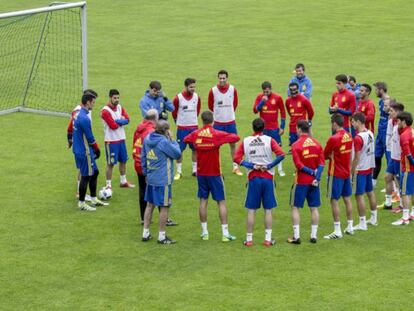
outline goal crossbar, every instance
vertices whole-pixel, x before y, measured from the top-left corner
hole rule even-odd
[[[16,11],[12,12],[4,13],[0,13],[0,19],[12,17],[16,17],[26,15],[49,12],[54,11],[71,8],[79,7],[83,7],[86,5],[86,1],[82,1],[82,2],[60,4],[58,4],[51,6],[32,9]]]

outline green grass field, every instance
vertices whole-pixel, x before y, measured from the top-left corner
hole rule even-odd
[[[380,226],[337,241],[323,241],[322,236],[332,231],[332,217],[327,200],[323,197],[318,245],[307,243],[310,230],[309,210],[305,208],[302,213],[302,246],[289,245],[284,241],[291,233],[289,198],[293,169],[290,156],[284,162],[286,177],[276,178],[279,207],[274,214],[274,235],[279,244],[268,250],[260,244],[264,236],[262,211],[258,212],[255,230],[255,247],[247,249],[241,245],[246,232],[244,202],[246,178],[232,175],[228,146],[222,147],[222,164],[225,177],[230,231],[239,238],[235,243],[222,244],[216,205],[210,203],[209,216],[210,242],[200,242],[195,178],[190,177],[190,153],[184,155],[184,180],[174,183],[171,215],[180,225],[167,231],[179,243],[173,246],[158,246],[156,242],[142,243],[137,190],[115,188],[111,205],[91,214],[81,212],[75,207],[76,175],[72,152],[66,148],[66,129],[68,119],[19,113],[0,117],[0,255],[0,309],[21,310],[33,309],[140,310],[411,310],[414,296],[412,272],[414,268],[414,230],[412,226],[394,228],[390,224],[397,217],[384,210],[379,212]],[[206,109],[208,89],[216,83],[216,72],[224,67],[230,72],[230,80],[239,91],[238,129],[241,136],[249,135],[253,102],[263,80],[271,80],[275,91],[284,94],[295,63],[304,62],[314,85],[313,101],[317,112],[314,121],[314,135],[324,144],[330,132],[327,106],[335,86],[334,76],[339,73],[354,74],[361,83],[385,80],[389,85],[390,93],[411,109],[414,30],[412,19],[414,4],[409,1],[298,1],[131,1],[89,0],[88,5],[89,60],[90,86],[100,94],[93,116],[93,128],[99,143],[103,144],[103,132],[99,114],[109,88],[118,88],[132,121],[127,130],[128,146],[132,146],[132,136],[140,117],[138,103],[151,79],[159,79],[169,97],[181,91],[184,79],[189,76],[197,79],[197,91]],[[0,1],[0,12],[48,5],[47,1]],[[98,185],[103,186],[105,162],[103,156],[98,162],[101,172]],[[127,176],[136,183],[133,163],[129,160]],[[157,233],[157,212],[151,229],[153,234]],[[115,170],[114,185],[119,182],[119,174]],[[324,197],[326,183],[323,179],[322,192]],[[384,196],[377,190],[378,202]]]

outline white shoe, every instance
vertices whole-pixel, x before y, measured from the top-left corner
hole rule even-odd
[[[286,174],[283,170],[279,170],[278,173],[280,177],[282,177],[286,176]]]
[[[409,221],[411,220],[407,219],[400,218],[399,220],[392,222],[392,225],[398,226],[401,225],[407,225],[411,222]]]
[[[378,225],[378,221],[374,221],[374,220],[375,219],[371,218],[365,222],[369,225],[377,226]]]
[[[353,228],[346,228],[344,231],[345,234],[350,235],[354,235],[354,231]]]
[[[110,204],[106,202],[104,202],[96,198],[95,199],[91,199],[91,203],[94,207],[101,206],[107,206]]]
[[[84,202],[82,203],[78,203],[78,208],[79,206],[80,210],[85,211],[96,211],[96,208],[87,204]]]
[[[385,187],[383,190],[382,188],[380,192],[382,193],[385,193],[386,191]]]
[[[342,234],[338,234],[334,232],[328,235],[324,236],[324,239],[339,239],[343,237]]]
[[[357,230],[363,231],[367,231],[368,229],[366,225],[364,226],[362,226],[359,222],[359,224],[353,227],[353,231],[359,231]]]

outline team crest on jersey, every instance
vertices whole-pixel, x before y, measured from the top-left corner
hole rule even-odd
[[[341,145],[340,150],[341,151],[345,151],[346,150],[346,146],[345,145]]]
[[[272,105],[275,105],[276,103],[275,99],[272,99],[271,102]]]
[[[294,113],[294,109],[292,109],[294,108],[290,109],[290,113],[293,114]]]
[[[310,138],[308,138],[304,141],[303,146],[305,148],[310,146],[314,146],[316,145],[314,141]]]
[[[342,138],[341,142],[344,143],[352,141],[352,137],[349,135],[351,134],[345,133]]]
[[[299,101],[297,105],[299,109],[302,105],[300,101]]]
[[[342,102],[346,102],[346,97],[344,95],[342,98]]]
[[[201,144],[202,143],[202,139],[200,138],[198,139],[196,139],[195,143],[197,144]]]
[[[304,156],[309,154],[309,149],[305,149],[302,153],[303,156],[304,154]]]
[[[363,112],[365,111],[365,107],[364,105],[361,109],[362,113]]]
[[[158,158],[155,153],[153,149],[149,149],[151,150],[147,153],[147,158],[151,160],[158,160]]]
[[[263,107],[263,110],[267,110],[268,108],[265,104]]]
[[[306,85],[303,85],[302,87],[302,91],[306,91],[307,88]]]
[[[198,133],[198,137],[212,137],[212,133],[211,133],[209,128],[207,128],[203,130]]]

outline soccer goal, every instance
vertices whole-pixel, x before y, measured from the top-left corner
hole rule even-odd
[[[0,114],[22,111],[65,116],[69,114],[74,105],[78,103],[83,90],[87,88],[87,37],[86,2],[78,2],[74,3],[54,3],[46,7],[0,14]]]

